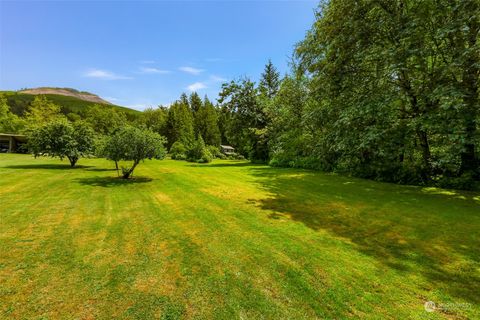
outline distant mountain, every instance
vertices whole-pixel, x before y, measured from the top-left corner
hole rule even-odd
[[[69,88],[60,88],[43,87],[39,88],[27,89],[16,91],[0,91],[0,93],[6,96],[8,105],[14,114],[22,115],[36,96],[41,95],[45,96],[49,100],[61,107],[63,113],[67,115],[71,113],[78,114],[82,119],[85,115],[88,108],[96,104],[115,109],[124,112],[130,120],[134,118],[139,114],[139,111],[125,107],[115,105],[101,98],[97,95],[91,93]]]
[[[112,104],[112,103],[101,98],[97,95],[91,93],[70,88],[64,88],[42,87],[34,88],[17,91],[18,93],[22,93],[36,95],[42,95],[51,94],[58,95],[69,96],[77,98],[81,100],[88,101],[101,104]]]

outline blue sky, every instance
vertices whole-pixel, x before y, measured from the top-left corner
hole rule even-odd
[[[183,92],[196,91],[200,94],[215,99],[223,81],[244,76],[257,80],[267,60],[271,59],[282,74],[289,70],[288,60],[292,53],[294,44],[302,39],[314,20],[315,1],[141,1],[131,2],[109,1],[85,1],[81,2],[65,1],[0,1],[0,90],[11,90],[43,86],[70,87],[95,93],[114,103],[139,109],[172,102]]]

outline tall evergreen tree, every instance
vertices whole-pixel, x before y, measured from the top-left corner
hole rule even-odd
[[[259,88],[260,93],[267,97],[268,99],[272,99],[277,93],[279,89],[281,81],[280,80],[280,75],[279,73],[271,61],[269,60],[265,67],[260,79]]]
[[[186,93],[183,93],[180,95],[179,102],[185,105],[189,108],[190,108],[189,99]]]
[[[202,107],[202,100],[199,95],[195,92],[192,92],[189,98],[189,104],[190,108],[194,114]]]
[[[197,135],[202,137],[202,138],[207,145],[219,146],[221,142],[221,137],[219,128],[218,123],[218,117],[216,109],[207,97],[205,97],[203,104],[195,114],[195,122]]]
[[[170,106],[168,113],[167,123],[168,133],[168,149],[175,142],[181,142],[184,146],[188,147],[192,144],[195,139],[194,138],[193,117],[188,105],[182,99],[175,102]]]

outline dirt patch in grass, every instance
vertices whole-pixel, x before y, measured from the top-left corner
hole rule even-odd
[[[162,204],[170,205],[174,205],[174,202],[170,196],[166,194],[161,192],[156,192],[154,196],[157,201]]]

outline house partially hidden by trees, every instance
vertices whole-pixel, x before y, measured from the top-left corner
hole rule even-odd
[[[27,138],[25,135],[11,134],[0,133],[0,152],[26,152],[26,146]]]
[[[235,150],[232,146],[226,145],[220,145],[221,149],[222,150],[220,151],[226,155],[231,155],[235,154]]]

